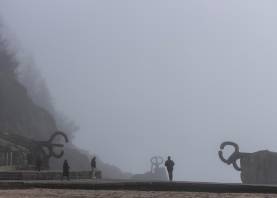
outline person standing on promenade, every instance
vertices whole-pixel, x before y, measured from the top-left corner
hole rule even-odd
[[[169,180],[172,181],[173,179],[173,168],[175,164],[173,160],[172,161],[170,156],[168,156],[168,158],[166,162],[165,161],[165,165],[167,169],[169,177]]]
[[[96,177],[96,157],[94,156],[91,161],[91,169],[92,173],[91,171],[92,177],[94,180]]]
[[[68,160],[64,160],[63,166],[63,170],[62,179],[62,181],[64,177],[67,177],[67,180],[69,180],[69,173],[70,167],[67,161]]]
[[[37,171],[39,171],[40,173],[41,169],[42,161],[39,155],[36,159],[36,167]]]

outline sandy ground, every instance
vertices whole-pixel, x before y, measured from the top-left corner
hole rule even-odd
[[[230,194],[202,193],[177,192],[161,192],[129,191],[104,191],[82,190],[63,190],[41,189],[32,189],[28,190],[0,190],[0,198],[15,198],[19,197],[26,198],[48,198],[52,197],[59,198],[84,198],[88,197],[97,198],[152,198],[187,198],[191,197],[208,198],[231,198],[235,197],[238,198],[268,198],[275,197],[277,198],[277,193],[276,195],[266,194]]]

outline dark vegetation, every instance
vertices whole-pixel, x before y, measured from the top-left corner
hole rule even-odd
[[[9,132],[18,134],[38,140],[47,140],[53,132],[57,130],[63,131],[72,139],[78,129],[77,125],[64,115],[56,111],[54,106],[52,103],[50,94],[45,82],[33,63],[29,60],[28,64],[24,63],[17,58],[15,50],[11,48],[8,40],[4,36],[3,29],[0,24],[0,133],[5,132]],[[65,148],[65,154],[63,158],[58,160],[51,160],[51,169],[61,169],[63,160],[66,158],[70,162],[71,169],[78,170],[85,170],[90,169],[90,157],[89,153],[80,149],[71,143],[69,143]],[[129,174],[122,173],[117,167],[103,163],[97,157],[99,170],[102,170],[104,177],[117,178],[125,178],[129,176]]]

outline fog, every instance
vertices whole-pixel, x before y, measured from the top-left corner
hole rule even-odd
[[[252,152],[264,149],[277,151],[277,121],[277,95],[276,88],[277,80],[276,53],[277,45],[276,10],[277,2],[273,1],[238,0],[232,1],[212,0],[176,0],[172,1],[162,0],[141,0],[137,1],[121,0],[114,1],[102,0],[61,0],[57,1],[35,0],[0,0],[0,15],[11,36],[17,39],[18,50],[32,57],[48,84],[55,106],[78,124],[81,128],[75,135],[74,143],[80,147],[98,155],[104,161],[115,165],[125,171],[141,173],[150,169],[149,158],[154,155],[171,156],[175,162],[175,174],[177,180],[231,182],[240,181],[239,173],[219,160],[217,153],[221,142],[229,140],[239,143],[241,152]]]

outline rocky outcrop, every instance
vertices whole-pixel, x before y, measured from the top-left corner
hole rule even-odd
[[[229,165],[233,165],[236,171],[241,171],[241,179],[242,183],[247,184],[277,184],[277,153],[266,150],[264,150],[252,153],[245,153],[239,151],[239,147],[236,143],[232,142],[223,142],[220,147],[220,151],[218,153],[221,160],[225,163]],[[224,149],[226,146],[230,146],[234,148],[234,150],[229,157],[225,158],[223,154]],[[240,162],[240,165],[237,163]]]
[[[240,159],[241,169],[241,179],[243,183],[254,184],[277,184],[277,153],[264,150],[265,151],[260,151],[243,155]]]

